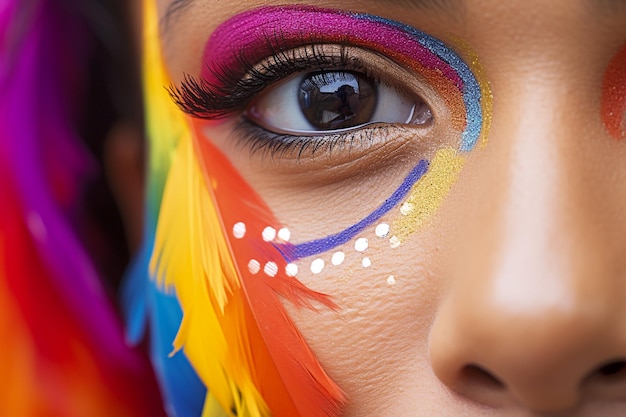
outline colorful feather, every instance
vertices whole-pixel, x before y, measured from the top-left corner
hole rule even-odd
[[[178,300],[173,292],[165,289],[149,277],[149,262],[154,246],[156,227],[161,205],[161,200],[173,153],[180,138],[187,133],[177,111],[173,110],[165,89],[167,80],[160,55],[158,23],[152,0],[145,0],[143,74],[146,130],[151,143],[148,149],[148,165],[143,244],[125,278],[122,300],[127,326],[127,337],[131,343],[139,344],[149,326],[151,358],[160,385],[167,413],[173,417],[193,417],[200,416],[205,405],[206,388],[182,352],[173,353],[172,343],[176,336],[182,319],[182,313]]]
[[[182,349],[209,391],[203,415],[212,417],[217,402],[228,415],[259,417],[263,416],[290,417],[337,416],[345,399],[341,391],[324,371],[284,309],[281,298],[300,306],[313,308],[317,306],[336,307],[327,296],[311,291],[286,272],[287,263],[278,245],[263,240],[262,233],[267,226],[282,227],[268,208],[225,157],[201,134],[201,127],[176,108],[164,88],[169,82],[160,55],[155,7],[150,0],[145,0],[145,6],[147,119],[152,148],[151,159],[150,213],[159,215],[156,233],[148,232],[148,240],[154,239],[154,250],[151,265],[154,280],[164,292],[174,291],[182,309],[182,320],[174,344],[175,350]],[[240,239],[239,230],[233,236],[233,227],[239,223],[245,224],[246,234]]]

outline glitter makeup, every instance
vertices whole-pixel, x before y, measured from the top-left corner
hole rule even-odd
[[[446,148],[438,150],[431,164],[431,169],[413,189],[409,197],[400,208],[400,214],[393,224],[394,235],[399,242],[403,242],[410,234],[420,228],[429,217],[433,215],[442,202],[456,180],[462,168],[464,158],[451,148]]]
[[[421,76],[431,86],[436,90],[457,117],[453,119],[454,128],[462,132],[461,151],[470,151],[478,140],[483,123],[480,85],[466,63],[453,51],[442,42],[408,25],[373,15],[309,7],[285,6],[281,7],[265,7],[249,11],[235,16],[218,27],[205,46],[203,78],[208,82],[219,86],[222,81],[216,74],[221,74],[224,68],[234,71],[242,71],[240,61],[258,62],[276,53],[307,44],[331,43],[360,47],[380,53]]]
[[[616,139],[626,139],[626,45],[625,43],[610,62],[604,75],[602,87],[602,119],[607,130],[612,137]]]

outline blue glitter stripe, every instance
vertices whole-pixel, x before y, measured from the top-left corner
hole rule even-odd
[[[293,262],[303,258],[315,255],[329,251],[352,240],[356,235],[375,222],[397,205],[405,198],[415,183],[421,179],[428,169],[429,163],[427,160],[421,160],[412,170],[402,183],[388,199],[383,202],[377,209],[357,223],[336,234],[331,235],[327,237],[310,241],[295,245],[278,245],[279,250],[282,252],[288,262]]]
[[[399,22],[390,20],[377,16],[359,13],[354,13],[354,17],[360,19],[383,24],[400,30],[412,37],[431,52],[449,65],[459,76],[464,84],[462,93],[464,102],[466,109],[466,128],[462,134],[462,138],[460,150],[464,152],[471,151],[477,142],[482,129],[483,119],[483,113],[481,103],[482,94],[479,84],[468,65],[454,52],[446,46],[443,42],[428,35],[412,27]]]

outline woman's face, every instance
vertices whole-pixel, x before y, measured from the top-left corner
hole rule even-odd
[[[345,416],[569,415],[610,416],[626,414],[626,162],[624,87],[626,80],[626,2],[618,0],[520,0],[295,1],[291,4],[365,13],[383,18],[366,20],[328,10],[323,24],[314,26],[311,8],[257,10],[244,21],[240,14],[260,7],[286,4],[276,1],[158,0],[165,61],[175,85],[181,85],[185,75],[212,77],[211,67],[236,74],[230,50],[268,41],[268,33],[275,33],[273,52],[257,52],[255,68],[275,69],[279,74],[222,118],[205,126],[202,133],[220,149],[290,230],[292,243],[319,242],[316,251],[305,251],[295,261],[298,279],[312,289],[331,295],[340,310],[287,309],[325,369],[349,396]],[[414,49],[412,43],[434,44],[443,40],[442,50]],[[275,55],[281,42],[287,42],[291,52]],[[421,163],[429,164],[426,174],[415,179]],[[443,63],[428,71],[428,59]],[[341,235],[339,243],[324,238]]]

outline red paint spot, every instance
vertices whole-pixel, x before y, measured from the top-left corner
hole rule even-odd
[[[616,139],[626,139],[626,43],[611,61],[608,66],[603,79],[602,94],[602,118],[608,132]]]

